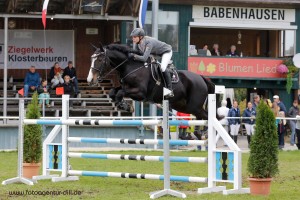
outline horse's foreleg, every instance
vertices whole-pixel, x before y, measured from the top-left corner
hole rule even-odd
[[[109,91],[109,96],[115,103],[116,99],[116,96],[119,90],[123,89],[122,88],[120,85],[119,87],[113,88]]]
[[[128,112],[134,112],[134,109],[132,105],[128,103],[124,100],[125,92],[123,89],[120,89],[115,96],[115,98],[116,106],[120,109],[124,110]]]

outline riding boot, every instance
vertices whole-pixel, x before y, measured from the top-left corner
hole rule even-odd
[[[251,136],[249,135],[247,135],[248,147],[249,148],[250,148],[251,138]]]
[[[172,88],[172,82],[170,73],[169,73],[167,69],[165,72],[162,72],[164,78],[166,82],[166,85],[169,90],[171,90],[171,94],[170,92],[166,97],[172,97],[174,96]]]
[[[234,134],[233,138],[235,143],[237,144],[237,142],[238,136],[235,136]]]

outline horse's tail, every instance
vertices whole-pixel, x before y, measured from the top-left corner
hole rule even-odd
[[[207,86],[208,90],[208,94],[214,94],[215,92],[215,84],[211,81],[203,76],[201,76],[204,80]]]

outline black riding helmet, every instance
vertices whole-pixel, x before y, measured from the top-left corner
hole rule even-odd
[[[145,33],[143,29],[141,28],[136,28],[131,32],[130,37],[141,37],[145,36]]]

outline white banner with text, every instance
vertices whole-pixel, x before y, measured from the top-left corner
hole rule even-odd
[[[44,30],[8,30],[8,69],[27,69],[31,66],[34,66],[38,69],[49,69],[53,66],[55,62],[59,62],[62,67],[66,67],[69,60],[74,61],[74,31],[70,30],[46,30],[44,33]],[[0,30],[0,68],[4,68],[4,30]]]

